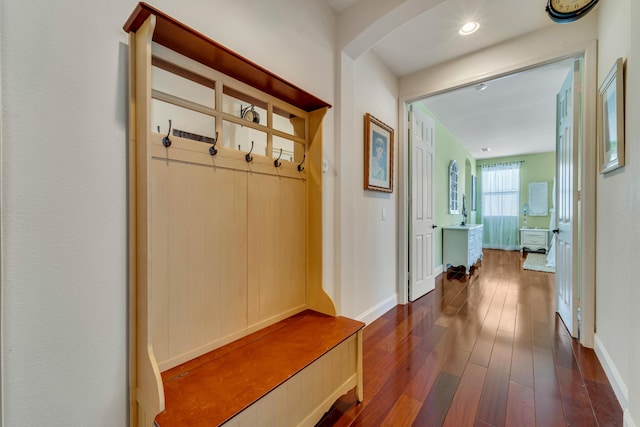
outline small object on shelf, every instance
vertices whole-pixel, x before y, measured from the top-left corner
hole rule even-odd
[[[527,215],[529,211],[529,206],[526,202],[522,207],[523,221],[523,228],[527,228]]]
[[[462,199],[462,213],[463,219],[461,225],[466,225],[467,219],[466,200],[466,196],[467,195],[463,194]]]
[[[255,111],[255,107],[254,105],[250,105],[244,108],[241,108],[241,117],[248,121],[250,121],[254,123],[260,123],[260,117],[259,113]]]

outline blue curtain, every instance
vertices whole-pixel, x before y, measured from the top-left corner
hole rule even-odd
[[[483,238],[483,247],[487,248],[511,250],[519,249],[518,235],[519,231],[519,215],[520,173],[520,162],[482,165],[482,206]]]

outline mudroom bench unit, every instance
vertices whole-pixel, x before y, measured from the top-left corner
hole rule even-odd
[[[336,315],[334,303],[322,287],[322,122],[330,105],[145,3],[139,3],[123,27],[129,35],[129,187],[130,388],[131,426],[258,425],[258,421],[280,426],[313,426],[340,396],[353,388],[362,402],[362,322]]]
[[[226,425],[233,426],[256,425],[314,425],[338,397],[357,386],[362,370],[354,356],[358,345],[357,334],[364,324],[347,318],[329,316],[309,310],[270,326],[230,344],[163,373],[166,408],[155,420],[159,427],[180,425],[197,426]]]

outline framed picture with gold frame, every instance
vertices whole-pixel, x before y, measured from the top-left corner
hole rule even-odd
[[[394,140],[394,130],[392,128],[368,113],[364,115],[364,188],[370,190],[386,192],[392,193],[393,189]]]
[[[624,165],[625,155],[625,147],[624,128],[625,124],[624,115],[624,59],[618,58],[616,62],[604,80],[599,89],[598,112],[600,131],[598,134],[598,153],[600,173],[606,173],[616,169]]]

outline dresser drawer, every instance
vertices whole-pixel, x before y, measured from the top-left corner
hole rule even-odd
[[[521,235],[521,244],[524,245],[528,244],[532,245],[547,246],[547,238],[546,233],[542,232],[527,231],[523,231]]]

